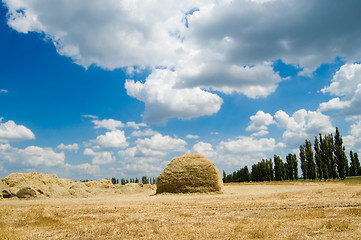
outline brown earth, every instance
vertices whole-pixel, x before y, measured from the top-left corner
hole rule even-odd
[[[0,239],[360,239],[361,233],[361,180],[355,181],[329,182],[292,182],[270,183],[227,184],[224,188],[224,194],[168,194],[154,195],[155,190],[150,189],[138,193],[134,192],[99,195],[87,198],[62,198],[4,199],[0,200]]]

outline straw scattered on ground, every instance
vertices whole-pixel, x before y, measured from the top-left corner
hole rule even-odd
[[[225,186],[224,194],[170,194],[154,195],[155,190],[146,192],[101,196],[90,198],[37,199],[27,200],[0,200],[0,239],[358,239],[361,235],[361,181],[342,182],[308,182],[241,184],[229,184]]]

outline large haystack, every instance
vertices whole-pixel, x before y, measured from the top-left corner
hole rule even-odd
[[[198,192],[202,193],[213,192],[223,192],[223,183],[219,172],[213,162],[206,157],[200,154],[190,153],[192,154],[186,154],[173,159],[159,176],[157,180],[157,189],[156,193],[161,193],[165,192],[172,193],[191,193]]]

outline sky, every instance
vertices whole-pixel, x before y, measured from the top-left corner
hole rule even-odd
[[[289,0],[121,0],[80,0],[76,1],[58,0],[2,0],[0,11],[0,178],[14,172],[41,172],[75,180],[150,176],[157,177],[173,158],[191,152],[201,153],[213,161],[220,171],[232,172],[278,154],[284,159],[288,153],[298,154],[298,148],[307,139],[312,140],[319,134],[334,133],[337,126],[340,130],[347,151],[361,152],[361,14],[361,1],[355,0],[340,1],[318,0],[303,1]]]

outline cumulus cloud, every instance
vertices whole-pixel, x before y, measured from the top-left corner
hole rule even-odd
[[[217,153],[213,148],[214,147],[210,144],[205,142],[199,142],[193,146],[192,151],[193,152],[201,154],[211,159],[216,157]]]
[[[347,149],[352,150],[355,152],[361,152],[361,120],[356,120],[350,127],[349,135],[343,136],[344,144],[347,148]]]
[[[278,74],[274,72],[272,66],[266,65],[258,65],[250,67],[248,66],[238,66],[231,63],[226,64],[217,62],[213,63],[201,63],[200,65],[194,64],[196,71],[191,71],[189,66],[185,69],[180,69],[180,72],[182,83],[178,83],[178,86],[197,87],[210,90],[217,91],[227,94],[237,93],[241,93],[250,98],[255,98],[266,97],[275,91],[282,79]]]
[[[187,35],[189,42],[201,49],[202,53],[206,52],[219,57],[223,62],[236,64],[240,66],[249,65],[258,65],[268,60],[282,59],[285,63],[299,65],[306,72],[311,72],[318,67],[321,63],[333,61],[338,56],[344,56],[353,61],[360,58],[361,49],[356,40],[361,38],[361,33],[354,34],[355,30],[360,27],[360,17],[355,7],[359,8],[361,4],[356,1],[346,5],[338,2],[331,3],[324,1],[301,2],[297,1],[270,1],[262,3],[249,1],[234,1],[223,4],[223,0],[215,3],[200,7],[199,11],[195,12],[189,20],[190,27]],[[341,17],[334,17],[348,15],[348,19]]]
[[[121,1],[107,0],[100,3],[94,0],[81,0],[75,4],[70,4],[66,1],[44,1],[40,2],[35,0],[22,1],[5,0],[4,3],[9,10],[8,25],[20,32],[25,33],[30,31],[44,33],[52,40],[59,54],[70,57],[78,64],[88,67],[93,64],[108,69],[139,65],[166,65],[175,60],[181,46],[181,41],[179,37],[185,31],[184,14],[194,5],[189,1],[182,2],[168,1],[149,1],[145,2],[131,1]]]
[[[112,119],[106,119],[102,120],[92,120],[92,121],[95,125],[95,127],[93,127],[97,129],[100,128],[105,128],[112,131],[125,126],[125,124],[120,121]]]
[[[86,148],[83,153],[84,155],[92,157],[92,164],[97,165],[101,165],[111,163],[115,161],[115,157],[112,156],[111,152],[105,151],[97,152],[89,148]]]
[[[169,136],[164,136],[160,134],[157,134],[149,138],[141,139],[137,139],[135,143],[136,143],[137,151],[143,156],[161,156],[159,157],[165,156],[169,153],[174,152],[185,152],[186,150],[185,146],[188,144],[182,139],[177,138],[173,138]]]
[[[158,132],[153,130],[149,128],[146,128],[148,129],[136,131],[132,132],[131,136],[134,137],[149,136],[156,135],[154,134],[159,134]]]
[[[98,117],[94,115],[83,115],[81,116],[85,118],[98,119]]]
[[[126,139],[124,131],[118,130],[114,130],[116,131],[107,132],[103,135],[98,136],[95,141],[100,147],[105,148],[124,148],[128,146],[129,145]]]
[[[3,93],[5,94],[8,93],[8,90],[4,89],[0,89],[0,94]]]
[[[141,128],[139,127],[147,127],[147,124],[145,123],[136,123],[132,121],[133,122],[127,122],[127,127],[131,127],[137,130]]]
[[[148,122],[163,122],[170,118],[174,118],[189,119],[195,117],[214,114],[219,110],[223,102],[223,101],[218,95],[202,90],[199,88],[175,88],[175,84],[177,80],[177,73],[166,69],[157,69],[147,78],[145,83],[137,82],[128,79],[125,84],[128,95],[132,96],[145,103],[145,107],[144,120]]]
[[[88,163],[85,163],[76,165],[65,164],[69,172],[70,170],[72,174],[75,174],[74,178],[75,177],[79,178],[79,176],[89,177],[89,175],[93,175],[97,174],[100,170],[99,165],[93,165]]]
[[[184,140],[177,138],[173,138],[169,136],[164,136],[159,133],[149,138],[139,139],[135,140],[135,146],[117,152],[121,159],[120,163],[124,169],[132,172],[141,171],[151,174],[159,174],[168,162],[163,160],[162,159],[172,153],[187,152],[187,149],[184,147],[188,144]]]
[[[69,145],[61,144],[56,147],[61,150],[73,151],[77,152],[79,149],[79,145],[75,143],[73,144],[67,144]]]
[[[187,134],[186,137],[188,139],[199,139],[199,136],[197,135]]]
[[[10,120],[4,123],[2,123],[2,118],[0,118],[0,142],[19,141],[26,140],[35,139],[35,136],[31,130],[22,125],[16,125],[14,121]]]
[[[323,114],[319,112],[311,111],[307,111],[304,109],[296,111],[291,117],[285,112],[281,110],[277,111],[274,118],[278,127],[285,129],[283,136],[283,140],[286,145],[290,147],[297,147],[304,142],[305,138],[311,140],[320,133],[325,134],[329,133],[334,132],[335,128],[333,127],[329,116]]]
[[[322,89],[321,92],[331,94],[339,97],[334,98],[327,102],[320,104],[319,109],[321,111],[337,110],[341,110],[342,114],[352,116],[356,116],[361,115],[360,105],[361,103],[361,64],[345,64],[335,73],[333,77],[330,85]]]
[[[267,138],[255,139],[251,137],[247,137],[243,136],[238,139],[239,140],[221,141],[220,143],[217,147],[217,151],[230,153],[235,154],[242,154],[262,152],[273,151],[276,146],[276,142],[275,139],[271,138]]]
[[[337,97],[332,99],[327,102],[324,102],[319,105],[319,111],[323,112],[333,110],[339,110],[350,107],[351,103],[351,101],[341,101],[339,97]]]
[[[242,166],[247,165],[249,166],[259,161],[263,158],[266,158],[268,154],[273,154],[275,149],[279,146],[274,138],[263,138],[257,139],[252,137],[242,136],[235,140],[221,141],[216,148],[217,154],[217,162],[220,162],[226,166]]]
[[[154,69],[152,76],[144,82],[135,82],[129,79],[125,86],[129,95],[143,101],[146,106],[145,119],[150,122],[161,121],[172,117],[185,119],[212,114],[218,111],[222,103],[220,97],[204,90],[217,91],[227,94],[240,93],[250,98],[266,97],[276,91],[278,85],[283,79],[273,69],[272,63],[278,60],[297,66],[306,74],[310,74],[323,63],[332,61],[337,57],[342,57],[352,64],[361,58],[361,47],[359,43],[361,39],[361,17],[358,10],[361,6],[360,1],[352,1],[346,4],[340,1],[331,2],[324,0],[308,2],[292,0],[288,1],[277,0],[273,1],[240,1],[196,0],[126,1],[104,0],[101,4],[95,0],[80,0],[75,4],[71,4],[67,1],[3,0],[4,5],[8,8],[8,25],[21,33],[36,32],[43,34],[52,41],[59,54],[72,58],[75,63],[87,67],[94,64],[105,69],[123,68],[131,75],[144,69]],[[158,66],[169,72],[160,79]],[[211,101],[213,107],[206,107],[204,101]]]
[[[263,130],[262,133],[266,133],[264,131],[268,129],[268,126],[274,123],[274,120],[272,115],[268,113],[265,113],[261,110],[257,112],[256,115],[250,117],[251,122],[250,123],[248,127],[245,129],[248,131],[259,131]]]
[[[23,166],[32,167],[46,167],[63,166],[65,157],[64,153],[58,153],[54,152],[51,148],[43,148],[36,146],[30,146],[24,149],[15,148],[7,144],[2,144],[0,147],[0,158],[4,160],[8,164],[19,164]]]

